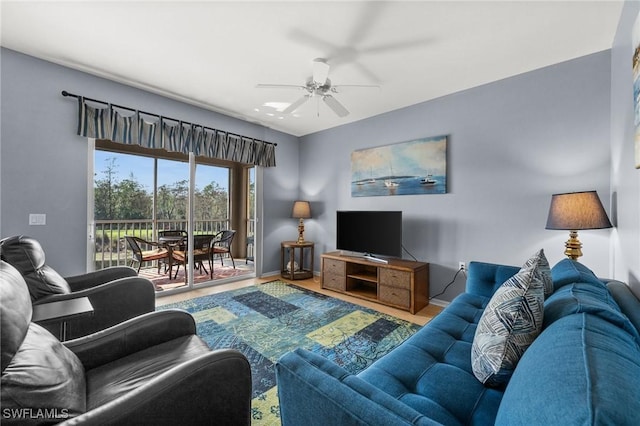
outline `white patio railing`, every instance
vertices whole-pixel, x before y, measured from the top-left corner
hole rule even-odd
[[[183,220],[174,221],[170,220],[162,220],[156,221],[144,219],[140,220],[95,220],[94,238],[95,244],[95,266],[96,270],[111,266],[129,265],[132,256],[131,252],[124,239],[125,235],[135,236],[148,241],[158,241],[158,231],[165,230],[187,230],[187,222]],[[218,220],[196,221],[194,225],[194,234],[213,234],[229,228],[229,219]],[[255,220],[248,220],[247,227],[248,240],[254,238]],[[253,257],[253,244],[247,244],[247,257]]]

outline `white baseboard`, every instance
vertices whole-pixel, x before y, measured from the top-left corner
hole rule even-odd
[[[438,299],[431,299],[429,302],[429,303],[445,308],[450,304],[450,303],[451,302]]]

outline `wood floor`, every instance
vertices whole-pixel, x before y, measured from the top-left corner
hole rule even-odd
[[[386,314],[412,322],[419,325],[424,325],[439,313],[444,308],[430,304],[414,315],[402,310],[386,306],[373,302],[331,291],[322,289],[321,286],[320,277],[314,277],[309,279],[292,281],[284,279],[279,276],[271,276],[260,278],[253,278],[232,283],[219,285],[197,289],[187,292],[156,298],[156,305],[159,306],[198,297],[222,292],[279,279],[313,291],[373,309]]]

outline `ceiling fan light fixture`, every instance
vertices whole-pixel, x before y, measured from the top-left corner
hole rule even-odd
[[[325,59],[321,58],[317,58],[313,60],[313,64],[312,71],[313,75],[312,79],[314,84],[321,86],[325,85],[328,77],[329,69],[329,65]]]
[[[320,58],[315,58],[313,62],[312,76],[309,77],[303,85],[281,84],[258,84],[256,88],[281,88],[303,90],[304,94],[297,100],[292,103],[268,102],[262,105],[265,107],[269,107],[284,115],[291,115],[312,98],[316,98],[316,109],[318,117],[320,110],[320,99],[339,117],[343,118],[350,114],[344,105],[331,95],[339,92],[338,88],[350,87],[369,88],[379,88],[379,86],[365,85],[343,85],[333,86],[331,81],[328,77],[330,67],[326,59]],[[296,113],[295,117],[301,116]]]

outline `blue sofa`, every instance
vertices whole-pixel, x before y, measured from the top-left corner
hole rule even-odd
[[[566,258],[550,269],[555,291],[545,300],[543,329],[521,358],[506,387],[492,388],[484,385],[472,374],[471,349],[477,324],[494,291],[521,268],[477,262],[469,263],[466,292],[456,297],[442,312],[404,343],[357,375],[352,375],[334,363],[306,350],[298,349],[283,356],[276,365],[282,423],[286,426],[339,425],[467,425],[578,425],[640,425],[640,302],[624,283],[600,281],[586,266]]]

